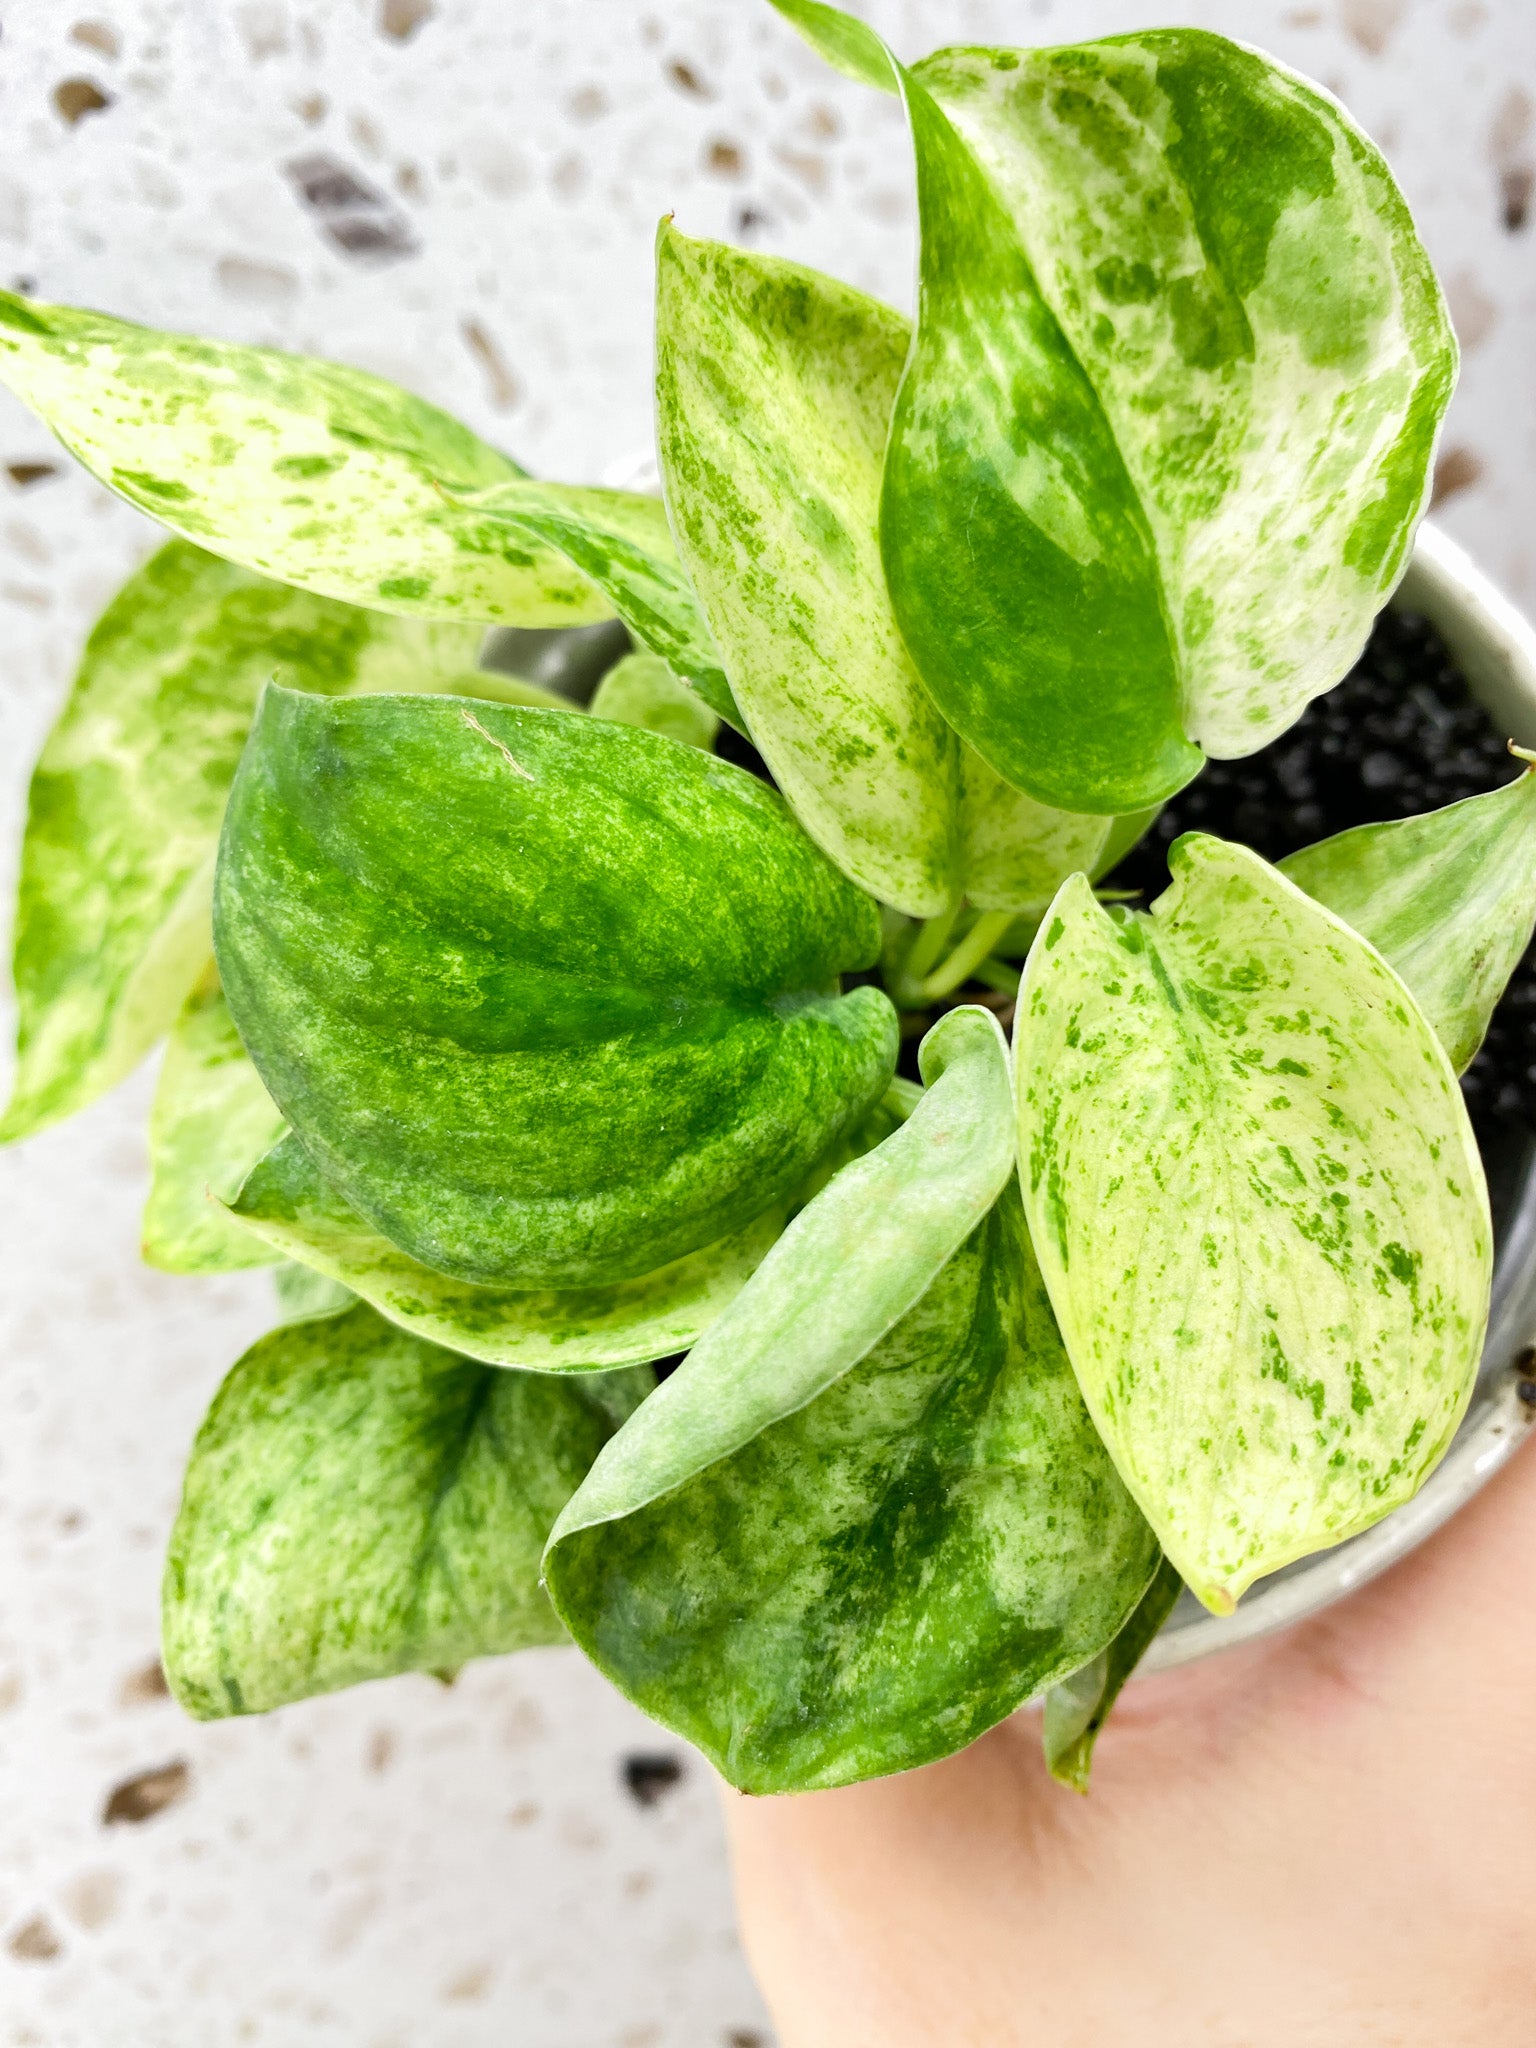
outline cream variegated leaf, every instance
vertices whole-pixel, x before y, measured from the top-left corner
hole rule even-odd
[[[863,24],[815,0],[773,2],[834,65],[906,101],[916,157],[921,251],[917,334],[895,414],[882,509],[884,554],[898,619],[925,683],[948,719],[1000,772],[1044,801],[1079,811],[1135,810],[1172,793],[1208,754],[1246,755],[1272,739],[1346,672],[1403,568],[1427,495],[1436,434],[1455,379],[1456,347],[1435,275],[1383,158],[1333,98],[1260,53],[1204,30],[1160,30],[1041,50],[951,48],[904,71]]]
[[[1536,928],[1536,771],[1528,768],[1515,782],[1428,814],[1351,829],[1290,856],[1279,864],[1282,873],[1369,939],[1401,976],[1437,1033],[1458,1073],[1471,1062],[1486,1032],[1491,1015]]]
[[[224,1207],[256,1163],[279,1140],[285,1125],[243,1047],[211,967],[172,1027],[159,1077],[149,1127],[151,1186],[143,1218],[142,1250],[146,1263],[174,1272],[223,1271],[274,1263],[283,1253],[237,1222]]]
[[[210,910],[214,857],[225,800],[261,689],[270,679],[326,695],[473,687],[479,627],[396,618],[279,585],[180,540],[163,547],[124,583],[91,632],[68,699],[33,771],[22,855],[13,958],[19,1014],[17,1071],[0,1139],[19,1138],[77,1110],[120,1080],[167,1030],[212,957]]]
[[[690,239],[665,226],[658,249],[659,396],[662,458],[680,542],[754,739],[807,830],[852,880],[911,916],[936,916],[961,894],[980,910],[1041,908],[1075,866],[1092,866],[1113,821],[1062,813],[1012,787],[948,728],[919,680],[892,612],[877,539],[882,462],[910,335],[908,322],[873,299],[803,267]]]
[[[1402,983],[1371,947],[1249,850],[1189,835],[1171,853],[1175,882],[1148,914],[1111,915],[1080,876],[1065,884],[1036,938],[1021,987],[1015,1042],[1022,1182],[1034,1240],[1079,1383],[1116,1463],[1183,1579],[1215,1611],[1228,1611],[1254,1578],[1365,1529],[1414,1493],[1450,1442],[1475,1378],[1488,1302],[1492,1239],[1482,1167],[1450,1061]]]

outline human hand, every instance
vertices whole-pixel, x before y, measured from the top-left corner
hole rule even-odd
[[[1385,1577],[1316,1619],[1262,1643],[1131,1685],[1099,1741],[1086,1800],[1053,1783],[1041,1762],[1039,1715],[1020,1714],[951,1760],[868,1785],[794,1797],[726,1797],[744,1941],[786,2048],[1258,2048],[1529,2048],[1536,2035],[1536,1984],[1528,1949],[1536,1901],[1536,1629],[1532,1626],[1536,1461],[1518,1458],[1435,1539]]]

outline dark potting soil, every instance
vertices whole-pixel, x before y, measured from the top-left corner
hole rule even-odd
[[[1209,762],[1197,779],[1166,806],[1151,831],[1103,884],[1138,891],[1150,903],[1168,884],[1167,847],[1182,831],[1199,830],[1244,842],[1271,860],[1350,827],[1425,812],[1502,785],[1520,770],[1505,748],[1507,737],[1473,698],[1438,634],[1425,619],[1409,612],[1383,612],[1357,665],[1336,689],[1313,703],[1293,727],[1267,748],[1243,760]],[[1495,1012],[1486,1041],[1462,1080],[1463,1090],[1488,1169],[1497,1217],[1536,1149],[1536,952],[1530,948]]]

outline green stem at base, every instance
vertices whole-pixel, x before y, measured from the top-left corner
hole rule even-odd
[[[916,992],[926,1001],[946,995],[962,984],[989,954],[1014,921],[1015,912],[1003,910],[983,913],[939,967],[923,977],[910,958],[907,964],[907,977],[916,982]]]

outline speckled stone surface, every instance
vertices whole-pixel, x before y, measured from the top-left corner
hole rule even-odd
[[[136,1264],[148,1074],[85,1116],[0,1159],[0,2048],[227,2048],[766,2048],[770,2034],[735,1943],[712,1789],[696,1758],[646,1805],[625,1786],[627,1756],[683,1757],[566,1651],[471,1668],[451,1690],[413,1678],[211,1729],[189,1726],[152,1683],[158,1565],[188,1440],[226,1364],[271,1320],[266,1280],[175,1281]],[[911,182],[896,108],[830,75],[751,0],[81,0],[12,0],[0,34],[0,281],[150,321],[337,356],[410,383],[546,474],[588,480],[648,441],[649,255],[657,216],[820,264],[901,304],[911,296]],[[1177,18],[1261,43],[1337,90],[1389,153],[1447,282],[1466,360],[1442,456],[1443,521],[1514,596],[1536,605],[1536,13],[1527,0],[1335,0],[1182,6],[1130,0],[875,0],[868,11],[905,55],[954,40],[1059,41]],[[94,612],[153,542],[148,525],[74,470],[29,415],[0,402],[0,870],[9,893],[27,773]]]

